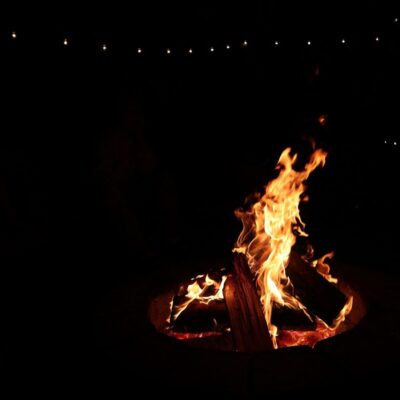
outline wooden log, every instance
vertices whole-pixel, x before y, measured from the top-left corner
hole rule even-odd
[[[171,319],[173,330],[177,332],[193,332],[224,331],[228,326],[228,318],[226,306],[224,300],[219,300],[213,301],[207,304],[202,303],[195,299],[175,320]],[[175,306],[172,309],[172,316],[175,311]]]
[[[228,277],[224,289],[224,295],[227,307],[236,350],[243,352],[251,352],[264,351],[273,349],[273,345],[269,333],[262,308],[245,256],[241,254],[235,254],[233,263],[234,267],[234,273]]]
[[[316,329],[316,323],[315,319],[311,315],[311,319],[301,310],[289,308],[289,307],[277,305],[274,305],[273,308],[271,321],[273,325],[277,326],[279,330],[285,330],[308,331]]]
[[[286,273],[293,285],[294,294],[310,312],[320,318],[329,325],[331,325],[345,305],[347,301],[347,297],[333,284],[329,282],[295,252],[292,251]]]

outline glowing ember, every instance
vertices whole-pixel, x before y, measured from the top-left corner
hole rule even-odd
[[[199,339],[203,338],[219,336],[223,334],[223,332],[212,331],[208,332],[195,333],[187,332],[185,333],[181,332],[169,331],[167,334],[172,337],[176,339],[182,340]]]
[[[281,155],[277,167],[280,171],[278,177],[268,183],[261,198],[252,205],[249,211],[237,210],[236,214],[241,220],[243,224],[243,229],[239,237],[234,251],[245,254],[252,273],[257,277],[256,281],[268,328],[275,348],[285,346],[305,344],[313,346],[317,341],[334,335],[336,329],[350,311],[352,304],[351,297],[331,328],[322,321],[317,319],[317,328],[310,336],[310,332],[278,332],[278,328],[271,321],[274,304],[301,311],[309,315],[305,307],[291,294],[292,285],[285,272],[292,248],[296,241],[297,236],[307,236],[304,222],[301,220],[299,206],[305,190],[305,183],[312,171],[325,163],[327,153],[320,149],[315,150],[303,170],[296,171],[293,167],[297,159],[297,154],[291,155],[291,148],[286,148]],[[325,260],[333,255],[331,253],[312,263],[320,274],[330,281],[335,283],[338,281],[329,275],[329,268]]]
[[[338,328],[352,309],[353,298],[349,297],[348,301],[330,328],[325,322],[318,318],[316,318],[317,325],[315,330],[311,331],[296,331],[284,330],[280,331],[277,340],[277,347],[288,347],[306,345],[314,347],[316,343],[320,341],[336,335]]]
[[[325,126],[327,123],[327,115],[325,114],[323,114],[319,116],[318,121],[321,126]]]

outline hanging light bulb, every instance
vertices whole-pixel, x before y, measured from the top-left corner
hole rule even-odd
[[[274,43],[275,46],[279,46],[279,41],[276,40]]]
[[[171,54],[171,50],[168,48],[167,47],[166,52],[168,55]]]
[[[138,54],[142,53],[142,49],[140,48],[138,48],[137,51]]]
[[[375,39],[376,42],[380,42],[378,41],[380,40],[378,36],[376,36]]]
[[[63,43],[64,46],[68,46],[69,42],[68,44],[68,39],[66,38],[64,38]]]
[[[307,41],[307,45],[310,46],[311,46],[311,41]]]
[[[17,35],[15,31],[14,30],[11,34],[11,37],[14,39],[18,38],[17,37]]]
[[[103,51],[107,51],[107,46],[104,42],[102,45],[102,49]]]
[[[230,45],[228,43],[226,46],[227,51],[228,50],[230,49]]]
[[[346,44],[346,39],[344,38],[342,38],[341,42],[342,44]]]
[[[246,46],[244,47],[248,46],[248,41],[246,40],[243,41],[243,46]]]
[[[188,51],[189,54],[192,54],[193,52],[192,48],[191,47]]]
[[[214,52],[214,47],[210,47],[210,52]]]

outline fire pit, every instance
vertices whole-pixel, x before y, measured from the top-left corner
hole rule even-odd
[[[288,147],[281,155],[277,164],[278,176],[269,182],[264,191],[248,198],[245,209],[236,210],[236,216],[241,219],[243,227],[233,251],[234,255],[230,266],[194,277],[168,292],[162,294],[151,302],[149,313],[150,319],[158,331],[191,345],[229,351],[251,352],[266,351],[285,347],[304,346],[314,347],[318,342],[349,330],[359,323],[366,311],[364,303],[359,293],[353,289],[350,282],[332,276],[327,260],[333,257],[333,253],[329,253],[317,259],[305,231],[305,225],[300,216],[300,203],[307,200],[305,183],[312,171],[325,163],[327,153],[320,149],[314,150],[306,164],[299,169],[297,165],[297,157]]]
[[[170,324],[171,306],[176,295],[173,289],[162,292],[150,301],[149,310],[149,319],[158,332],[162,333],[174,338],[191,347],[227,351],[236,351],[251,352],[264,350],[259,348],[252,348],[258,343],[253,341],[254,337],[248,340],[244,338],[245,343],[238,347],[235,340],[229,320],[229,315],[223,300],[215,303],[210,310],[197,304],[187,312],[186,316],[179,321],[176,330],[172,329]],[[350,268],[350,273],[354,273],[354,268],[346,265],[335,264],[335,270],[341,278],[338,289],[348,297],[353,297],[353,306],[343,322],[335,329],[328,328],[323,324],[319,325],[307,324],[303,319],[299,320],[292,316],[286,315],[291,323],[306,324],[302,329],[298,325],[296,330],[292,330],[290,326],[281,330],[277,348],[308,345],[313,347],[319,341],[348,331],[357,325],[366,314],[367,307],[361,291],[354,288],[358,286],[353,276],[346,278],[345,270]],[[280,318],[285,318],[284,312]],[[219,324],[214,322],[218,320]],[[242,347],[247,345],[251,347]]]
[[[139,387],[150,395],[160,391],[192,393],[202,396],[222,394],[226,396],[261,396],[266,393],[295,395],[303,391],[311,392],[334,391],[347,394],[352,388],[357,394],[375,389],[389,392],[396,387],[397,369],[391,367],[398,358],[400,347],[398,312],[400,282],[372,266],[343,263],[335,263],[333,269],[339,278],[338,288],[348,296],[353,295],[353,307],[343,323],[341,333],[317,342],[313,348],[301,345],[264,351],[242,352],[236,350],[232,332],[206,337],[178,339],[164,331],[166,317],[170,316],[170,302],[179,290],[180,283],[190,281],[193,272],[205,270],[212,275],[212,267],[223,264],[219,257],[199,255],[194,259],[190,251],[162,258],[162,265],[156,264],[151,273],[144,276],[134,276],[114,288],[98,308],[95,329],[98,344],[106,356],[99,367],[105,380],[115,379],[124,391],[137,392]]]
[[[258,397],[274,394],[284,394],[346,392],[353,388],[358,394],[378,388],[380,393],[397,388],[397,369],[390,366],[398,360],[400,336],[398,313],[400,282],[380,271],[380,265],[360,265],[336,262],[332,267],[332,277],[326,263],[331,255],[315,259],[297,212],[299,203],[304,197],[304,186],[302,181],[295,184],[297,199],[293,208],[286,207],[288,218],[278,219],[277,231],[266,223],[268,210],[281,210],[276,203],[281,197],[272,197],[273,203],[269,204],[269,183],[264,194],[250,198],[246,208],[236,213],[244,222],[244,228],[235,246],[233,255],[216,260],[210,255],[190,249],[177,255],[166,256],[146,268],[147,274],[135,275],[113,291],[100,308],[96,318],[98,342],[109,356],[101,366],[106,380],[111,374],[120,382],[126,380],[126,390],[136,390],[140,386],[149,396],[158,392],[181,393],[206,397],[213,395]],[[285,152],[279,166],[279,176],[306,177],[310,171],[308,166],[292,171],[293,156]],[[284,256],[277,257],[271,250],[272,238],[285,249]],[[307,165],[316,166],[322,164],[314,157],[325,154],[318,151]],[[269,264],[271,253],[278,262]],[[292,199],[285,191],[282,200]],[[288,238],[290,247],[283,246]],[[137,270],[143,266],[140,260]]]

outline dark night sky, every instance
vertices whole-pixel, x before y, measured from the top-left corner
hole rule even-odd
[[[289,34],[307,33],[312,32],[316,33],[338,31],[354,31],[362,27],[378,25],[396,12],[396,5],[389,1],[384,2],[373,0],[360,2],[334,1],[304,1],[300,2],[274,1],[254,1],[238,2],[205,0],[207,1],[179,2],[175,1],[163,2],[148,1],[143,3],[133,2],[116,2],[85,4],[67,2],[62,5],[42,5],[38,3],[27,5],[14,1],[12,5],[3,6],[2,19],[5,25],[14,25],[27,24],[31,27],[41,28],[78,29],[110,34],[129,32],[142,35],[147,38],[200,36],[209,34],[226,35],[263,30],[267,27],[280,30]]]
[[[331,189],[326,188],[327,209],[337,211],[340,217],[332,220],[333,227],[325,236],[337,238],[343,224],[351,220],[355,231],[362,230],[357,224],[376,206],[376,197],[367,195],[369,183],[379,179],[390,182],[397,168],[394,141],[398,141],[399,27],[392,21],[397,14],[391,5],[373,1],[350,5],[344,1],[286,3],[281,1],[236,3],[201,1],[183,6],[173,2],[120,5],[110,4],[49,6],[13,4],[12,9],[0,13],[4,22],[0,39],[4,50],[2,96],[5,103],[2,136],[6,180],[22,224],[28,231],[38,229],[46,241],[51,239],[51,229],[58,229],[57,217],[67,224],[59,233],[68,237],[74,229],[70,215],[85,226],[95,248],[98,230],[92,231],[91,222],[101,220],[105,208],[122,208],[121,204],[101,204],[101,185],[95,172],[104,161],[98,153],[115,130],[136,126],[143,138],[128,138],[128,145],[155,155],[155,172],[138,173],[142,188],[152,198],[166,195],[151,192],[164,178],[172,188],[169,200],[176,208],[169,217],[176,221],[177,236],[183,237],[186,229],[197,231],[200,240],[215,233],[215,239],[223,237],[229,248],[238,228],[232,216],[233,209],[241,204],[245,196],[264,183],[280,151],[306,135],[314,136],[332,155]],[[164,234],[146,232],[144,238],[155,251],[166,245]],[[25,248],[30,248],[29,234],[20,235],[20,227],[14,226],[13,247],[21,240]],[[49,207],[23,203],[27,189],[39,204],[43,195]],[[186,218],[191,203],[201,222],[199,229],[194,229],[192,219]],[[324,112],[328,115],[327,127],[319,126],[316,118]],[[200,51],[190,58],[185,52],[189,45]],[[125,216],[114,227],[129,244],[131,240],[118,226]],[[108,242],[110,229],[105,223],[102,240]],[[127,185],[119,194],[120,200],[134,188]],[[394,201],[389,184],[385,187],[389,204]],[[165,57],[166,45],[175,50],[172,57]],[[65,35],[71,41],[67,49],[61,45]],[[227,54],[222,47],[232,42],[232,52]],[[100,50],[103,41],[110,47],[106,54]],[[149,150],[141,149],[135,141],[145,142]],[[144,49],[143,57],[136,54],[138,45]],[[283,45],[275,49],[273,43],[278,38]],[[35,226],[40,221],[49,221],[49,226]],[[241,44],[245,38],[250,41],[247,50]],[[208,51],[210,44],[217,49],[213,56]],[[115,163],[123,156],[115,149]],[[155,180],[148,188],[144,182],[147,178]],[[152,221],[143,221],[144,225],[151,231]],[[217,229],[211,229],[213,218],[217,218]],[[11,40],[10,33],[17,31],[17,40]],[[342,37],[349,41],[344,46],[339,43]],[[131,153],[124,162],[133,163]],[[318,217],[330,218],[322,210]],[[306,47],[306,40],[312,40],[312,46]],[[84,236],[75,238],[82,245]],[[381,39],[379,43],[373,41],[377,34]],[[17,177],[13,163],[19,165]],[[354,180],[347,179],[349,169]],[[144,207],[146,198],[136,207]],[[353,207],[362,207],[355,215]],[[25,184],[14,185],[20,178]],[[67,216],[58,214],[63,208]]]
[[[251,177],[250,169],[272,167],[279,151],[305,135],[314,136],[332,152],[332,160],[337,160],[335,192],[345,191],[347,199],[341,211],[343,221],[359,201],[366,203],[366,210],[374,206],[373,199],[366,195],[368,183],[383,175],[388,182],[392,179],[381,171],[386,160],[395,163],[393,142],[398,139],[399,27],[392,22],[396,14],[391,2],[368,1],[350,5],[346,1],[297,2],[294,6],[282,1],[238,3],[201,1],[184,5],[172,2],[121,5],[109,4],[48,6],[13,4],[12,9],[1,12],[3,22],[0,40],[4,50],[2,96],[5,104],[2,137],[9,182],[14,182],[12,162],[19,163],[21,171],[35,170],[35,177],[25,176],[27,183],[41,187],[51,206],[58,205],[47,217],[51,222],[58,207],[65,208],[79,220],[87,215],[84,210],[98,194],[92,181],[95,167],[94,155],[109,133],[124,126],[127,110],[135,103],[133,114],[143,128],[144,141],[155,155],[159,173],[168,175],[176,187],[176,207],[182,224],[188,223],[185,206],[187,195],[195,197],[196,212],[218,216],[220,232],[227,231],[226,242],[234,238],[232,210],[239,205],[246,194],[265,181],[265,174]],[[358,183],[357,192],[346,178],[347,169],[354,169]],[[328,113],[328,125],[323,128],[317,124],[317,116]],[[20,212],[29,218],[35,207],[25,203]],[[17,185],[16,201],[20,201],[26,188]],[[200,51],[190,58],[185,52],[189,45]],[[237,177],[238,171],[247,170],[249,176],[241,181]],[[196,197],[196,180],[200,180],[204,190]],[[165,46],[172,46],[173,57],[165,57]],[[232,54],[224,53],[223,46],[232,42]],[[61,45],[65,35],[71,41],[67,49]],[[110,47],[106,54],[100,50],[103,41]],[[134,51],[139,46],[144,48],[143,58]],[[250,41],[247,50],[240,44],[245,38]],[[71,206],[62,202],[71,197],[76,200]],[[60,175],[72,186],[65,190]],[[207,218],[203,218],[202,230],[208,231]],[[273,43],[278,38],[283,45],[275,49]],[[217,51],[211,56],[208,50],[212,44]],[[80,208],[79,198],[85,199],[88,203]],[[11,40],[10,33],[17,31],[17,40]],[[349,41],[344,46],[339,43],[342,37]],[[214,202],[210,191],[221,201]],[[373,42],[376,35],[380,36],[380,43]],[[312,40],[312,46],[306,47],[306,40]]]

